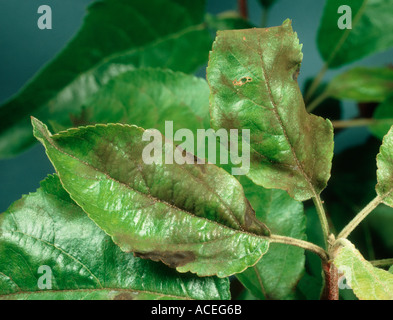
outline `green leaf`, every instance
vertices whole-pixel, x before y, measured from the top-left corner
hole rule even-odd
[[[146,128],[154,128],[163,132],[165,128],[165,120],[173,121],[174,132],[184,127],[197,134],[197,129],[209,128],[209,89],[206,80],[170,70],[143,68],[124,73],[114,78],[104,86],[89,100],[74,126],[101,123],[115,123],[134,124]]]
[[[338,269],[342,271],[346,277],[347,282],[351,287],[357,297],[361,300],[393,300],[393,275],[386,271],[372,266],[372,264],[365,260],[363,257],[353,244],[346,240],[341,239],[344,245],[343,247],[339,248],[334,259],[334,263]]]
[[[165,154],[174,156],[175,161],[185,153],[181,146],[174,148],[173,143],[160,135],[152,142],[142,140],[144,130],[138,127],[118,124],[102,125],[78,128],[52,135],[41,122],[33,118],[34,135],[42,142],[50,159],[59,175],[64,187],[79,206],[126,252],[136,252],[138,256],[162,261],[182,272],[190,271],[201,276],[214,275],[225,277],[242,271],[246,268],[255,264],[268,249],[270,232],[263,223],[256,219],[254,211],[246,198],[239,182],[223,170],[211,164],[195,164],[196,158],[190,154],[184,154],[189,164],[168,164],[160,163],[146,164],[143,160],[143,150],[148,146],[155,145],[157,154],[165,158]]]
[[[360,102],[382,102],[393,92],[393,69],[388,67],[380,68],[356,67],[336,76],[330,82],[326,92],[328,96],[332,96],[338,99],[348,99]]]
[[[288,299],[292,295],[297,284],[303,274],[305,261],[304,249],[292,246],[271,243],[269,250],[255,266],[249,268],[242,273],[236,275],[246,288],[250,290],[252,294],[260,299]],[[293,200],[286,192],[279,190],[273,190],[265,189],[256,185],[246,178],[241,176],[240,180],[243,186],[246,196],[255,210],[257,218],[267,224],[273,233],[294,238],[305,240],[306,221],[302,203]]]
[[[377,178],[378,182],[376,187],[376,191],[382,202],[389,206],[393,207],[393,193],[392,195],[393,187],[393,130],[393,126],[383,139],[379,154],[377,156]]]
[[[57,176],[50,176],[41,183],[41,188],[17,201],[4,213],[0,214],[0,299],[49,299],[53,300],[84,299],[230,299],[228,279],[208,278],[199,278],[190,274],[181,274],[159,263],[141,259],[120,250],[105,233],[90,220],[80,207],[75,204],[63,188]],[[39,288],[39,277],[50,276],[48,269],[43,272],[38,271],[41,266],[48,266],[52,273],[51,277],[52,289]],[[44,283],[48,285],[48,279]]]
[[[389,272],[393,274],[393,266],[391,266],[389,270]]]
[[[235,300],[261,300],[259,299],[252,294],[249,290],[245,289],[246,290],[243,290],[241,294],[238,297],[237,296]]]
[[[79,114],[85,101],[114,76],[137,67],[154,67],[169,68],[177,71],[192,72],[207,61],[209,49],[211,45],[211,37],[203,21],[205,5],[204,0],[187,1],[171,0],[153,0],[149,2],[149,10],[146,10],[146,2],[142,0],[104,0],[93,3],[89,8],[89,12],[80,31],[61,53],[34,77],[19,93],[0,108],[0,158],[12,156],[24,150],[35,141],[31,133],[29,116],[33,115],[47,121],[54,120],[71,128],[70,114]]]
[[[318,32],[317,41],[319,51],[329,68],[335,68],[340,66],[357,60],[372,54],[383,51],[393,46],[393,12],[391,9],[393,5],[393,0],[327,0]],[[338,26],[339,18],[344,15],[338,13],[338,8],[343,5],[350,6],[352,13],[352,28],[345,29],[341,30]]]
[[[301,46],[298,39],[291,26],[291,22],[287,19],[282,26],[265,29],[257,29],[226,31],[219,31],[211,53],[208,69],[208,80],[211,90],[211,123],[214,128],[237,129],[249,129],[251,134],[250,144],[251,150],[250,169],[247,175],[257,184],[267,188],[284,189],[297,200],[306,200],[319,194],[325,187],[329,178],[333,151],[333,128],[329,121],[306,112],[302,96],[296,80],[302,59]]]
[[[385,136],[393,124],[393,94],[390,97],[380,104],[374,112],[373,117],[377,123],[369,126],[370,131],[377,137],[381,140]]]

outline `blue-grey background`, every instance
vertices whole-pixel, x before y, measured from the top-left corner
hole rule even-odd
[[[0,0],[0,104],[16,93],[39,69],[56,55],[75,34],[81,25],[86,11],[86,6],[93,0]],[[319,23],[325,0],[280,0],[270,11],[268,26],[279,25],[287,18],[291,18],[293,22],[293,28],[298,34],[303,46],[304,58],[298,84],[302,87],[308,77],[315,76],[323,64],[318,52],[315,41]],[[39,187],[39,182],[49,173],[55,172],[39,144],[14,159],[0,160],[0,212],[4,211],[12,202],[20,198],[24,194],[35,191]],[[363,142],[369,134],[366,128],[346,129],[336,137],[336,153],[352,145]],[[51,5],[53,15],[52,30],[40,30],[37,26],[38,17],[37,10],[40,5]],[[228,10],[237,10],[237,0],[207,0],[207,11],[213,14]],[[393,50],[358,61],[356,65],[380,66],[393,62]],[[256,0],[249,0],[249,14],[253,24],[260,25],[262,10]],[[352,103],[346,101],[344,116],[351,117],[356,115],[356,109]],[[328,72],[326,79],[330,78],[339,72],[355,64],[340,69]],[[148,1],[146,1],[146,10],[148,10]]]

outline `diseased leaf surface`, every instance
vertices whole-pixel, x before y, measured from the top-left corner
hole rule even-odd
[[[328,94],[338,99],[349,99],[361,102],[383,102],[393,91],[393,68],[378,68],[356,67],[337,76],[331,80],[327,89]]]
[[[301,46],[295,34],[288,19],[282,26],[265,29],[257,29],[226,31],[219,31],[211,53],[207,71],[209,84],[211,89],[211,123],[214,128],[237,129],[249,129],[251,134],[251,166],[248,176],[257,184],[267,188],[284,189],[297,200],[306,200],[320,193],[325,187],[330,176],[331,161],[333,152],[333,129],[329,121],[306,112],[302,96],[296,80],[302,59]]]
[[[303,249],[297,247],[272,243],[269,250],[255,266],[249,268],[242,273],[236,275],[239,280],[259,299],[272,299],[276,300],[287,299],[293,296],[295,288],[297,284],[304,272],[305,257]],[[294,200],[285,192],[281,190],[270,190],[256,185],[244,176],[240,180],[244,188],[247,199],[249,199],[253,207],[256,211],[257,218],[268,225],[272,233],[299,239],[305,240],[306,221],[302,203]]]
[[[376,188],[377,193],[381,198],[383,203],[389,206],[393,207],[393,193],[392,195],[393,187],[393,128],[391,128],[384,138],[382,144],[380,148],[380,152],[377,156],[377,178],[378,182]]]
[[[81,108],[88,98],[113,77],[136,67],[154,67],[169,68],[176,71],[193,72],[201,65],[207,61],[207,53],[211,44],[211,37],[203,22],[205,5],[204,0],[187,1],[169,0],[150,0],[148,11],[144,0],[104,0],[93,3],[89,8],[89,12],[80,31],[61,53],[50,63],[19,93],[0,108],[0,158],[16,155],[35,142],[31,132],[29,116],[33,115],[46,121],[54,120],[71,128],[70,114],[80,113]]]
[[[254,211],[246,198],[239,182],[223,170],[211,164],[195,164],[193,155],[187,155],[193,164],[144,164],[142,157],[143,150],[150,142],[141,140],[144,130],[136,126],[118,125],[99,125],[92,127],[82,127],[51,135],[44,124],[33,118],[34,134],[44,145],[48,155],[55,167],[65,188],[71,196],[106,233],[110,235],[123,251],[136,252],[138,256],[162,261],[182,272],[190,271],[201,276],[214,275],[225,277],[239,272],[256,263],[267,250],[269,242],[267,237],[270,233],[264,224],[257,220]],[[158,143],[165,142],[158,150],[159,154],[183,154],[182,150],[176,148],[174,153],[172,141],[164,140],[160,135]]]
[[[353,244],[346,240],[345,241],[345,246],[340,248],[334,260],[334,263],[338,269],[342,270],[346,278],[347,282],[351,287],[357,297],[361,300],[393,300],[393,275],[385,270],[374,267],[367,261],[363,257]]]
[[[393,0],[327,0],[318,32],[317,44],[322,57],[329,67],[334,68],[357,60],[372,54],[383,51],[393,46]],[[343,5],[350,6],[352,13],[352,28],[345,29],[341,30],[338,26],[338,20],[343,14],[338,14],[338,8]]]
[[[104,232],[91,221],[81,208],[76,205],[62,187],[58,176],[50,176],[41,183],[41,188],[17,201],[4,213],[0,214],[0,299],[60,300],[113,299],[117,300],[134,299],[230,299],[228,279],[219,279],[214,277],[200,278],[190,274],[181,274],[159,263],[141,259],[120,250]],[[38,281],[43,275],[48,276],[48,271],[38,273],[39,266],[48,266],[52,271],[52,289],[39,288]]]

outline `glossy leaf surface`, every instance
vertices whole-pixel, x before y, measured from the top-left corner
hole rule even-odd
[[[141,140],[145,130],[135,126],[119,125],[99,125],[92,127],[83,127],[52,135],[42,123],[33,118],[34,134],[43,144],[65,188],[71,196],[106,233],[110,235],[123,251],[136,252],[138,256],[162,261],[182,272],[190,271],[201,276],[214,275],[225,277],[239,272],[256,263],[267,250],[269,245],[268,236],[270,232],[263,223],[256,219],[254,211],[246,198],[239,182],[223,170],[211,164],[194,164],[195,158],[191,153],[184,155],[192,162],[183,165],[158,163],[146,164],[142,157],[145,148],[152,143]],[[155,142],[160,155],[170,154],[178,157],[185,154],[180,147],[174,148],[173,143],[160,136]]]
[[[304,105],[303,98],[298,86],[297,77],[302,59],[301,46],[298,39],[291,26],[291,22],[287,19],[282,26],[265,29],[257,29],[226,31],[219,31],[211,53],[207,71],[209,84],[211,89],[211,123],[214,128],[237,129],[249,129],[251,134],[251,166],[248,176],[257,184],[267,188],[284,189],[297,200],[306,200],[319,194],[325,187],[330,176],[331,161],[333,152],[333,131],[330,121],[307,113]]]
[[[4,213],[0,214],[0,299],[60,300],[113,299],[230,299],[228,279],[219,279],[214,277],[200,278],[190,274],[181,274],[159,263],[138,258],[129,253],[122,252],[103,231],[94,224],[83,211],[70,198],[67,192],[63,189],[57,176],[50,176],[41,183],[41,188],[17,201]],[[39,272],[41,266],[47,266]],[[48,290],[49,281],[52,288]]]

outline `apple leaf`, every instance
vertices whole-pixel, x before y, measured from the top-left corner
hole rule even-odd
[[[327,96],[332,96],[338,99],[348,99],[360,102],[382,102],[393,92],[393,69],[386,67],[382,68],[356,67],[336,76],[336,77],[331,80],[326,90]]]
[[[348,63],[355,61],[372,54],[383,51],[393,46],[393,0],[327,0],[318,32],[317,42],[319,51],[328,67],[332,68],[336,68]],[[352,20],[352,24],[349,28],[340,29],[338,25],[340,17],[347,18],[345,24],[350,22],[347,20]],[[343,5],[345,5],[343,13],[338,13],[338,9]],[[348,10],[349,6],[350,12]]]
[[[393,300],[393,275],[385,270],[379,268],[373,267],[371,263],[365,260],[358,250],[355,247],[352,243],[345,239],[341,239],[344,245],[339,248],[334,259],[334,263],[338,269],[344,273],[347,283],[353,290],[356,296],[361,300]]]
[[[165,120],[173,121],[174,132],[184,127],[196,134],[198,129],[209,128],[209,88],[206,80],[182,73],[169,70],[142,68],[136,70],[126,72],[112,79],[95,94],[84,107],[83,111],[74,122],[74,126],[102,123],[115,123],[134,124],[144,128],[154,128],[163,132],[165,128]]]
[[[209,84],[211,89],[211,126],[216,129],[223,128],[228,129],[250,129],[250,169],[247,175],[253,182],[266,188],[284,189],[297,200],[306,200],[317,195],[325,188],[330,177],[331,162],[333,154],[333,129],[330,121],[306,112],[304,102],[297,81],[297,77],[302,59],[301,45],[291,26],[291,22],[287,19],[282,26],[265,29],[256,29],[225,31],[219,31],[211,52],[207,71]]]
[[[304,250],[297,247],[271,243],[269,250],[255,266],[249,268],[245,271],[236,275],[246,288],[250,290],[253,295],[263,300],[270,299],[278,300],[287,299],[293,294],[296,286],[304,272],[305,259]],[[240,179],[247,197],[256,211],[256,215],[259,220],[267,224],[273,233],[298,239],[305,240],[306,220],[302,203],[294,200],[285,192],[281,190],[271,190],[258,186],[253,183],[246,177],[241,177]]]
[[[20,92],[0,108],[0,158],[13,156],[24,150],[35,142],[31,132],[29,115],[33,115],[46,121],[53,120],[72,128],[70,114],[79,114],[86,100],[113,77],[126,71],[139,67],[154,67],[169,68],[176,71],[193,72],[207,60],[207,54],[212,40],[204,22],[205,1],[151,0],[147,9],[145,0],[103,0],[92,3],[80,31],[59,55],[38,73]]]
[[[202,276],[216,275],[224,277],[240,272],[255,264],[268,249],[270,232],[265,225],[258,220],[239,183],[233,176],[212,164],[197,164],[197,158],[180,147],[175,148],[172,141],[166,139],[157,131],[153,143],[142,139],[145,133],[153,133],[134,126],[115,124],[82,127],[51,135],[45,125],[33,117],[34,136],[45,146],[47,154],[58,173],[64,187],[70,194],[72,198],[113,240],[124,252],[135,252],[137,256],[154,260],[159,260],[181,272],[192,272]],[[148,164],[146,152],[151,152],[151,145],[155,154],[161,156],[161,164],[157,156],[155,162]],[[168,155],[175,160],[171,165]],[[183,164],[177,164],[182,159],[187,162]]]
[[[54,300],[143,299],[230,299],[228,280],[214,277],[199,278],[190,274],[179,274],[174,270],[159,263],[138,258],[129,253],[122,252],[118,246],[114,244],[109,236],[92,222],[81,208],[76,205],[62,187],[59,179],[55,174],[41,182],[41,188],[17,201],[5,212],[0,215],[0,299]]]
[[[393,207],[393,157],[393,126],[383,139],[379,154],[377,156],[377,180],[378,182],[376,188],[377,193],[380,198],[382,202],[389,206]]]

